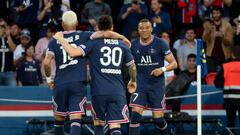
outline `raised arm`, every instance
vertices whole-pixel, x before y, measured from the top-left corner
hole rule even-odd
[[[116,32],[112,31],[98,31],[94,33],[91,37],[91,39],[106,38],[116,39],[123,40],[128,47],[130,48],[131,46],[131,42],[124,36]]]
[[[61,42],[60,43],[64,49],[69,55],[69,56],[74,57],[80,56],[84,55],[82,51],[80,50],[82,49],[77,49],[72,46],[64,39],[63,34],[62,32],[57,32],[53,37],[57,40],[59,41],[57,42]]]

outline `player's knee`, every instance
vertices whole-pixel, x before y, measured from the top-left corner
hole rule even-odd
[[[162,117],[158,118],[154,118],[154,120],[153,118],[154,122],[160,130],[165,130],[167,128],[167,124],[166,120]]]
[[[66,120],[65,119],[65,116],[55,115],[54,116],[55,120],[62,121]]]
[[[116,123],[112,124],[109,124],[109,128],[112,129],[117,128],[121,128],[121,125]]]
[[[142,114],[144,110],[143,108],[137,107],[133,107],[132,110],[132,112],[136,112],[140,114]]]
[[[139,124],[141,120],[142,116],[142,115],[137,112],[133,111],[131,115],[131,124]]]
[[[164,112],[163,111],[159,111],[155,112],[153,111],[152,115],[153,113],[153,118],[165,117],[164,116]]]
[[[82,115],[80,114],[71,114],[70,116],[70,120],[73,119],[82,119]]]
[[[99,120],[93,120],[94,127],[95,126],[104,126],[106,124],[104,123],[103,123]]]

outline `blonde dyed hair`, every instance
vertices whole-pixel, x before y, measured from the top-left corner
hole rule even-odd
[[[77,23],[77,16],[75,12],[71,11],[67,11],[63,13],[62,18],[62,22],[65,24],[63,25],[70,26],[75,26]]]

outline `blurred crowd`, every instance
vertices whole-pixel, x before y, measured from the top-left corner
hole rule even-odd
[[[217,72],[219,67],[223,64],[223,62],[231,57],[231,50],[233,46],[240,45],[240,0],[6,0],[0,2],[0,39],[0,85],[16,85],[20,86],[27,85],[37,85],[44,84],[45,75],[43,71],[42,62],[45,55],[48,43],[56,31],[62,30],[61,21],[61,17],[64,11],[72,10],[77,13],[79,22],[78,29],[94,31],[99,17],[105,14],[111,15],[113,18],[115,31],[126,36],[130,40],[138,36],[137,27],[139,21],[145,17],[152,21],[153,29],[153,34],[161,38],[168,43],[179,65],[179,69],[165,74],[167,84],[171,82],[179,73],[189,71],[189,73],[195,72],[193,64],[196,63],[194,55],[197,55],[197,39],[203,40],[205,46],[208,72],[213,73]],[[55,69],[52,69],[52,76],[54,79]],[[51,66],[54,68],[54,61]],[[192,57],[194,60],[189,61]]]

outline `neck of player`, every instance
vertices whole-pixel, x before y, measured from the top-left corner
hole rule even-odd
[[[150,36],[146,38],[142,37],[140,38],[142,42],[147,44],[148,43],[151,41],[152,41],[153,37],[151,34]]]

